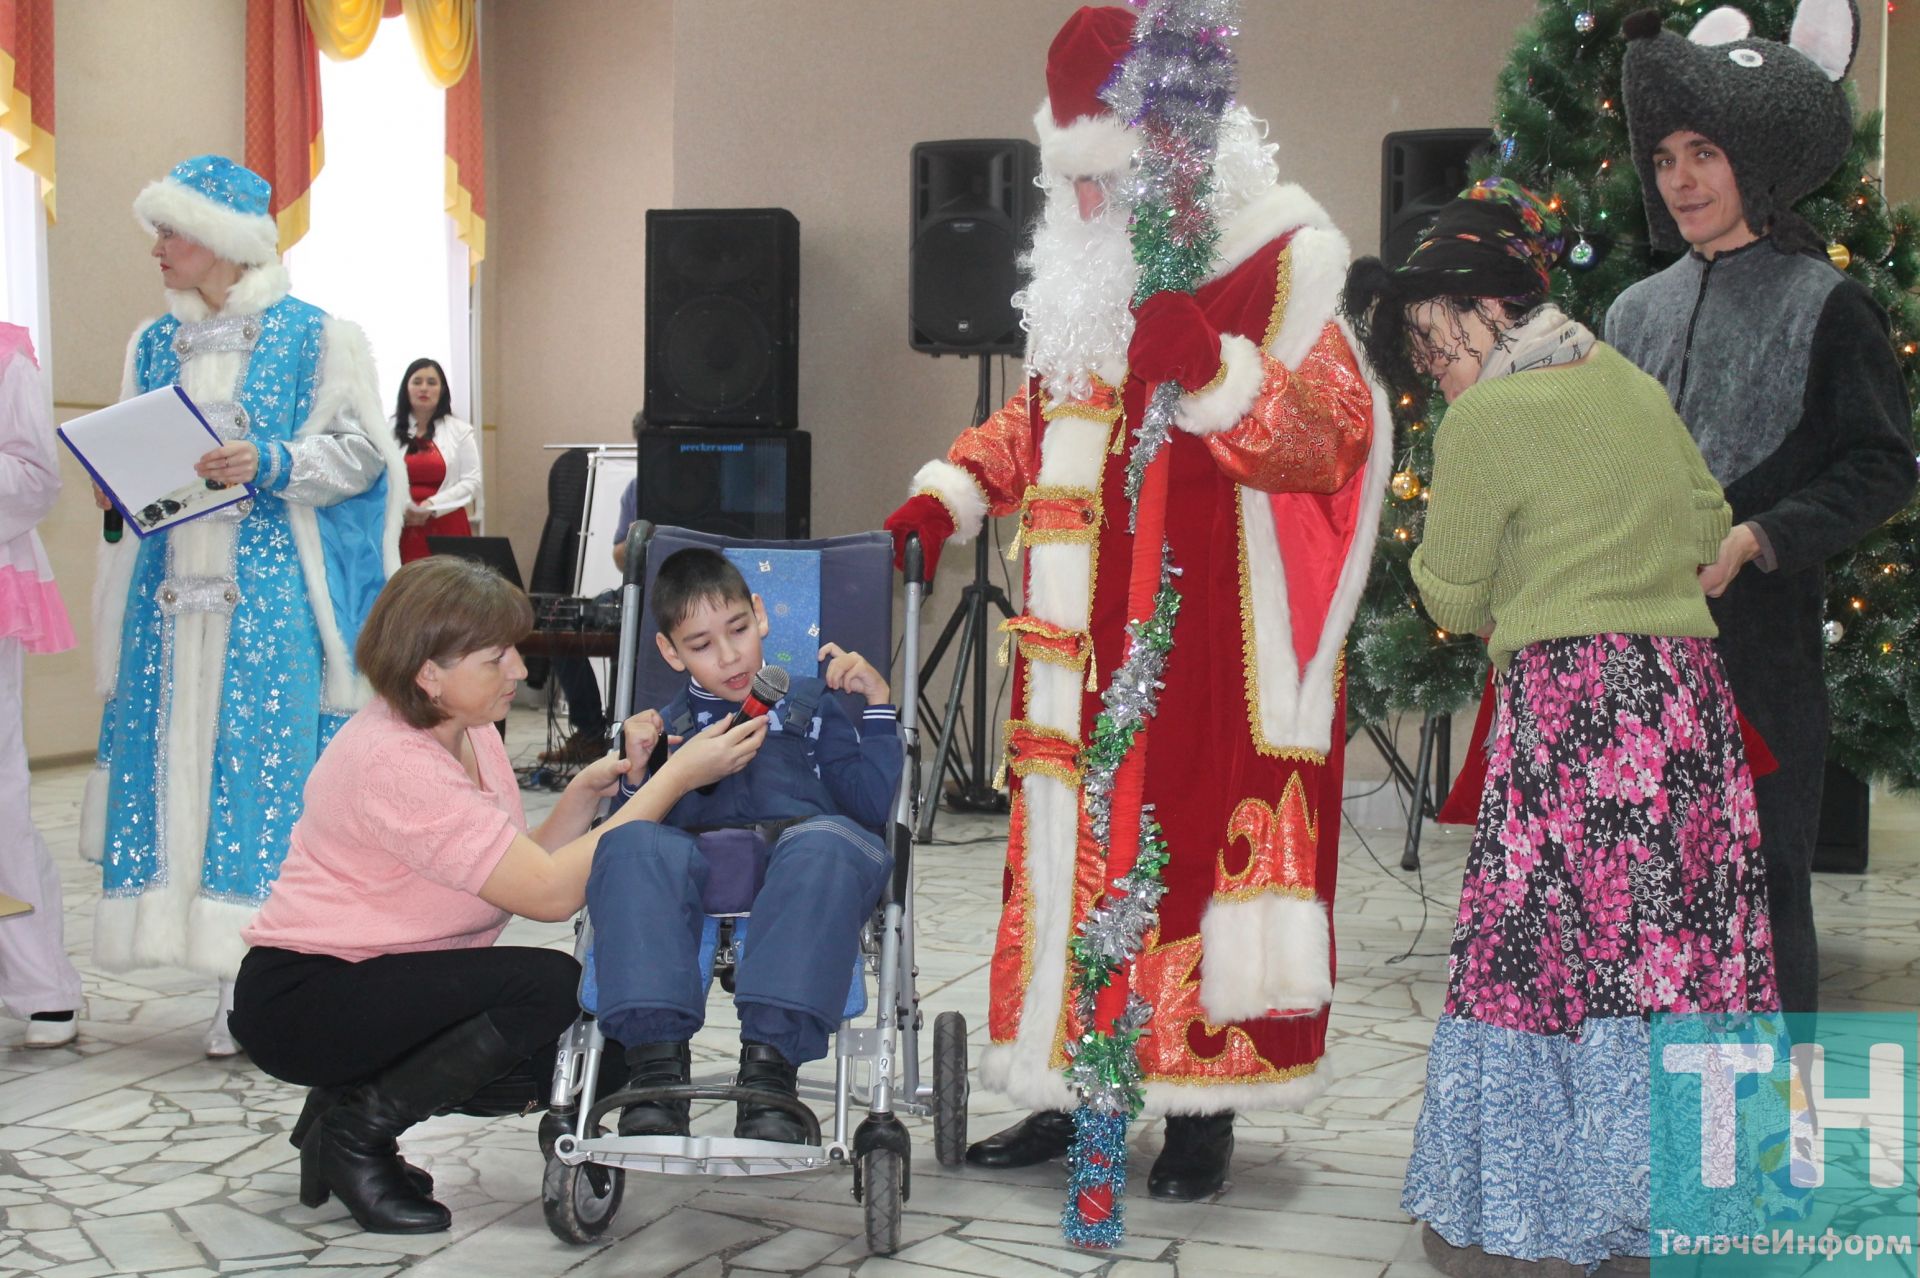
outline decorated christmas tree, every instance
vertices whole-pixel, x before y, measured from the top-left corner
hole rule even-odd
[[[1575,233],[1567,261],[1554,272],[1554,296],[1567,312],[1597,330],[1618,293],[1673,260],[1650,249],[1642,200],[1619,100],[1624,20],[1651,0],[1541,0],[1536,18],[1522,31],[1496,86],[1493,151],[1474,166],[1475,179],[1498,172],[1554,200]],[[1833,704],[1832,758],[1856,774],[1901,788],[1920,787],[1920,504],[1916,504],[1829,566],[1827,676]],[[1473,702],[1486,675],[1484,644],[1440,630],[1420,609],[1407,564],[1422,534],[1434,435],[1445,407],[1437,396],[1429,403],[1403,399],[1396,407],[1397,465],[1383,513],[1374,569],[1349,648],[1349,712],[1356,722],[1377,722],[1394,712],[1449,713]],[[1877,175],[1882,123],[1878,112],[1857,112],[1851,152],[1827,185],[1796,207],[1826,240],[1832,262],[1866,287],[1891,318],[1893,340],[1912,403],[1920,402],[1920,210],[1887,205]],[[1734,0],[1761,39],[1786,41],[1796,0]],[[1723,1],[1675,3],[1659,3],[1670,27],[1683,33]],[[1914,20],[1895,10],[1889,21]]]

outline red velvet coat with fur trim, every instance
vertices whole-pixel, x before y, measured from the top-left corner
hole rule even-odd
[[[1167,530],[1182,599],[1157,717],[1146,740],[1145,795],[1169,840],[1168,891],[1131,980],[1155,1011],[1140,1049],[1149,1111],[1190,1113],[1302,1104],[1318,1091],[1334,972],[1331,926],[1342,773],[1340,652],[1364,583],[1392,441],[1386,406],[1334,311],[1348,262],[1347,244],[1320,208],[1293,185],[1257,196],[1224,228],[1220,266],[1195,297],[1222,337],[1222,376],[1184,399],[1170,443]],[[1151,388],[1132,375],[1078,403],[1049,402],[1031,386],[918,474],[915,488],[939,497],[954,515],[959,540],[976,534],[985,516],[1018,513],[1026,552],[1026,612],[1006,627],[1017,666],[1006,761],[1014,795],[1003,912],[993,956],[985,1081],[1031,1107],[1069,1107],[1064,1043],[1082,1031],[1066,994],[1068,938],[1104,889],[1104,850],[1090,839],[1081,802],[1079,752],[1100,708],[1099,692],[1124,654],[1125,596],[1132,555],[1159,553],[1129,536],[1124,478],[1129,432]]]

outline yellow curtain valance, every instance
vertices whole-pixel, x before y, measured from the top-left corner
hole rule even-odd
[[[429,77],[442,88],[450,88],[461,80],[472,58],[476,34],[476,0],[403,0],[403,9],[416,51]]]
[[[319,51],[338,61],[354,60],[366,52],[376,33],[384,12],[384,0],[304,0],[305,12]]]

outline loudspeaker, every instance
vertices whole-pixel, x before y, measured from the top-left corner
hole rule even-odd
[[[1403,264],[1436,212],[1468,186],[1470,161],[1491,144],[1492,133],[1484,128],[1405,131],[1385,135],[1382,152],[1381,222],[1381,258],[1390,269]]]
[[[1024,333],[1012,297],[1021,284],[1018,262],[1040,194],[1033,184],[1039,163],[1037,146],[1020,138],[921,142],[911,152],[909,343],[914,350],[937,354],[1020,355],[1024,350]]]
[[[646,211],[645,413],[653,424],[791,428],[798,423],[799,224],[785,209],[653,210]]]
[[[790,429],[751,430],[713,427],[649,429],[637,433],[636,517],[656,523],[741,538],[805,539],[810,529],[810,434]]]

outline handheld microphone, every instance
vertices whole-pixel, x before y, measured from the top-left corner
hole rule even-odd
[[[791,683],[790,675],[785,669],[775,665],[765,665],[755,674],[745,700],[733,717],[731,727],[751,719],[764,716],[788,693]]]
[[[122,516],[117,509],[109,509],[103,513],[103,540],[110,544],[116,544],[122,539],[124,525]]]

